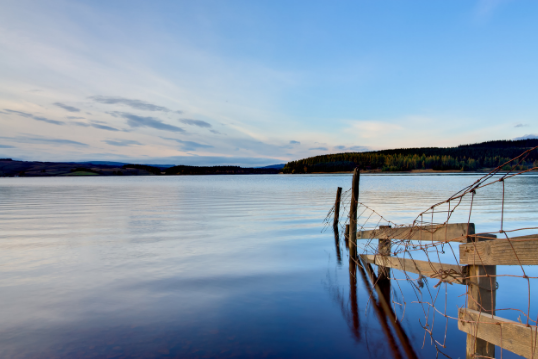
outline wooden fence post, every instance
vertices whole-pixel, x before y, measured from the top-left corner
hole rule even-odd
[[[337,230],[339,221],[340,208],[341,196],[342,191],[342,187],[338,187],[337,190],[335,205],[334,213],[334,217],[333,226],[334,230]]]
[[[390,280],[390,267],[386,266],[378,266],[378,278],[377,278],[380,289],[381,288],[382,292],[386,299],[390,302],[390,291],[391,287]],[[386,261],[391,254],[391,239],[378,239],[378,253],[381,257],[382,263]],[[387,228],[392,228],[389,226],[379,226],[380,229]]]
[[[352,188],[350,210],[350,220],[349,243],[350,257],[356,261],[357,257],[357,211],[359,195],[359,188],[360,172],[358,168],[355,168],[353,175],[352,184]]]
[[[468,278],[467,308],[486,314],[495,315],[496,299],[496,265],[469,265],[465,268]],[[495,345],[477,337],[471,334],[467,334],[466,359],[485,357],[495,358]],[[467,236],[467,243],[471,243],[491,239],[487,238],[478,238],[471,236]],[[474,225],[469,229],[468,234],[475,234]]]

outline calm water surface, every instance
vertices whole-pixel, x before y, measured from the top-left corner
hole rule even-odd
[[[337,186],[349,189],[351,175],[312,175],[42,178],[0,178],[0,358],[163,358],[256,357],[279,358],[373,358],[398,356],[391,350],[361,278],[357,284],[356,304],[350,289],[347,254],[342,243],[339,262],[332,231],[322,232],[322,222],[333,203]],[[446,198],[477,179],[478,175],[362,175],[360,199],[399,224],[412,221],[419,212]],[[506,188],[505,227],[536,226],[538,215],[538,175],[512,179]],[[417,355],[424,358],[435,356],[436,351],[429,338],[424,339],[425,315],[410,285],[403,283],[393,297],[406,305],[402,323]],[[499,230],[501,188],[491,188],[478,193],[472,220],[480,231]],[[499,278],[498,307],[515,307],[527,311],[528,301],[527,281],[520,279]],[[465,357],[465,334],[458,332],[456,321],[449,321],[444,352],[454,358]],[[457,315],[457,306],[464,305],[464,287],[455,285],[449,288],[446,300],[448,314]],[[444,342],[445,322],[439,316],[435,334],[440,342]],[[443,308],[445,301],[443,288],[438,304]],[[521,272],[511,267],[497,272]],[[532,304],[531,312],[536,318],[537,308]],[[515,357],[504,350],[503,358]],[[504,317],[518,318],[510,313],[502,313]],[[396,306],[400,318],[404,310]],[[527,275],[538,275],[532,268]],[[538,294],[532,285],[531,294]]]

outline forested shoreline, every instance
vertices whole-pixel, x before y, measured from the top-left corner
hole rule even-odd
[[[385,172],[423,170],[431,170],[476,171],[484,169],[497,167],[513,158],[518,156],[527,149],[538,146],[538,139],[527,139],[514,141],[508,140],[494,141],[443,148],[432,147],[428,148],[410,148],[365,152],[350,152],[317,156],[290,162],[285,165],[281,172],[290,174],[301,173],[337,172],[350,171],[357,167],[363,170],[368,170]],[[538,151],[534,150],[526,157],[525,161],[520,164],[517,169],[522,170],[538,166]]]

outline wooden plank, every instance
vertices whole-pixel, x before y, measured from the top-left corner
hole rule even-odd
[[[538,265],[538,238],[528,237],[530,239],[499,239],[473,243],[463,244],[459,246],[460,256],[460,264],[479,265]]]
[[[374,264],[379,266],[388,267],[412,273],[421,274],[426,277],[437,279],[441,279],[446,282],[460,284],[465,284],[465,276],[462,275],[460,266],[440,263],[432,263],[432,262],[394,257],[390,257],[378,255],[361,255],[361,257],[365,262]]]
[[[371,239],[375,238],[384,239],[414,240],[443,241],[456,241],[465,242],[468,235],[474,234],[474,223],[453,223],[455,224],[419,226],[414,226],[391,228],[381,228],[374,230],[366,231],[362,231],[357,234],[357,237],[361,239]]]
[[[460,308],[459,312],[458,329],[462,331],[526,358],[534,358],[538,357],[537,342],[537,326],[531,326],[528,327],[524,324],[495,316],[478,312],[470,309]]]

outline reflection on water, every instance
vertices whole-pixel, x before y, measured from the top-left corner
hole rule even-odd
[[[336,187],[350,188],[350,175],[322,175],[280,176],[214,176],[99,178],[0,178],[0,298],[2,317],[0,324],[0,358],[169,357],[195,358],[210,357],[413,357],[433,357],[437,350],[424,337],[422,308],[412,304],[411,289],[373,286],[379,280],[359,267],[347,265],[349,254],[338,235],[322,231],[322,220],[333,203]],[[361,177],[361,200],[393,220],[404,223],[433,203],[444,199],[477,178],[473,176],[365,176]],[[514,227],[536,222],[538,177],[527,176],[510,185],[505,216]],[[476,204],[473,221],[487,230],[496,225],[496,195],[484,191],[482,203]],[[465,335],[457,330],[457,324],[449,321],[445,353],[456,358],[465,355]],[[407,302],[405,309],[393,306],[393,315],[403,319],[396,323],[381,302],[388,295]],[[457,297],[465,291],[455,286],[445,300],[454,307],[464,299]],[[499,291],[498,307],[518,299],[508,298]],[[500,288],[513,289],[516,283],[499,280]],[[524,299],[516,305],[527,306]]]

